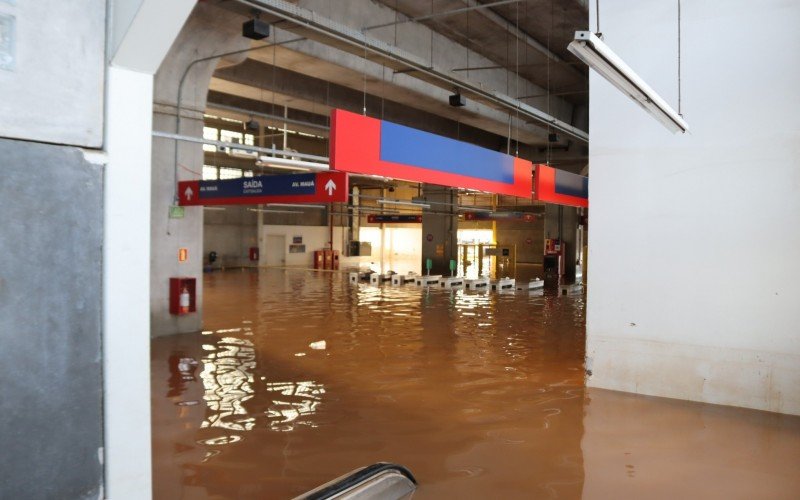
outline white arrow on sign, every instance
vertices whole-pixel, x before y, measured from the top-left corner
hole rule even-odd
[[[190,201],[191,200],[194,193],[191,187],[187,187],[184,193],[187,200],[188,201]]]
[[[336,188],[335,182],[331,179],[325,184],[324,188],[328,193],[329,196],[332,196],[333,192]]]

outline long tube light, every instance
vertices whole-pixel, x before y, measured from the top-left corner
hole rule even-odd
[[[411,201],[398,200],[382,199],[378,199],[377,202],[379,204],[385,204],[407,206],[423,208],[430,208],[430,205],[426,203],[418,203]]]
[[[302,214],[305,213],[301,211],[283,210],[277,210],[263,209],[249,208],[248,210],[253,212],[270,213],[294,214]]]
[[[665,126],[674,133],[679,131],[685,133],[690,128],[682,117],[677,113],[618,56],[596,35],[590,31],[576,31],[574,39],[568,46],[568,50],[593,69],[621,91],[632,99]]]
[[[268,156],[261,156],[256,163],[257,166],[264,166],[294,170],[299,170],[306,171],[310,170],[315,171],[326,171],[330,169],[329,165],[324,163],[300,160],[289,158],[283,158]]]
[[[328,207],[324,206],[325,205],[304,204],[278,203],[269,203],[265,206],[270,207],[276,207],[299,208],[303,208],[324,209]]]

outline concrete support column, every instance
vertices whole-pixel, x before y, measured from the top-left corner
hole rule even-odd
[[[153,76],[192,8],[194,0],[176,0],[166,5],[156,0],[115,1],[109,53],[113,54],[107,70],[107,88],[105,144],[107,160],[104,182],[103,317],[104,441],[104,498],[125,499],[146,499],[152,496],[151,453],[149,301],[150,237],[150,155],[152,127]]]
[[[430,203],[431,209],[423,209],[422,238],[422,272],[425,273],[425,261],[429,258],[433,260],[432,274],[450,275],[449,261],[458,259],[457,242],[458,219],[456,208],[458,197],[454,189],[439,186],[424,184],[422,190],[422,197],[426,203]]]
[[[187,207],[184,217],[179,219],[169,219],[169,208],[175,203],[176,183],[183,180],[192,180],[200,178],[204,161],[203,145],[158,138],[153,140],[152,163],[150,312],[151,316],[151,335],[156,336],[201,330],[202,317],[203,207]],[[219,60],[215,58],[200,62],[196,61],[216,55],[249,48],[251,40],[241,37],[241,24],[245,18],[201,2],[196,6],[155,76],[153,107],[153,129],[201,138],[208,85]],[[197,312],[184,316],[174,316],[169,313],[169,278],[179,276],[191,277],[197,279],[196,296]],[[188,249],[188,259],[182,263],[178,261],[179,248]],[[225,64],[234,64],[244,59],[247,54],[243,53],[237,58],[226,58]],[[178,129],[178,112],[180,108],[180,126]]]
[[[103,292],[104,296],[104,346],[106,490],[117,498],[149,497],[151,489],[150,408],[149,278],[150,260],[150,170],[148,166],[150,156],[151,132],[152,75],[113,66],[108,70],[107,148],[109,160],[105,175],[105,224]]]

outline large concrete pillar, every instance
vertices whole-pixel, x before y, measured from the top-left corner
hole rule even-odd
[[[430,204],[430,209],[423,209],[422,238],[422,272],[425,273],[425,263],[428,258],[433,260],[432,274],[450,275],[449,262],[458,259],[457,239],[458,221],[456,207],[458,199],[456,191],[450,188],[425,184],[422,189],[422,197],[425,203]]]
[[[107,163],[104,180],[103,307],[103,320],[104,498],[151,498],[150,361],[149,315],[150,221],[150,167],[151,154],[153,76],[194,5],[194,0],[178,0],[166,3],[155,0],[119,0],[114,2],[108,50],[110,62],[107,72],[105,144]]]
[[[203,166],[204,154],[201,144],[154,138],[152,150],[151,249],[150,294],[151,334],[155,336],[195,331],[201,328],[202,311],[203,211],[201,207],[187,207],[183,218],[169,218],[169,208],[175,203],[176,181],[198,179]],[[251,40],[241,37],[241,24],[245,18],[201,2],[195,8],[156,74],[153,103],[153,126],[155,130],[198,137],[202,137],[204,113],[209,82],[220,59],[214,58],[199,62],[195,61],[216,55],[248,48]],[[169,313],[169,278],[178,276],[192,277],[197,280],[197,312],[184,316],[174,316]],[[178,254],[180,247],[188,249],[188,260],[179,263]],[[247,56],[243,53],[233,64]]]

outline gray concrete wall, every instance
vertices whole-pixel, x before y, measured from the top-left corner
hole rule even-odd
[[[505,245],[515,245],[517,258],[517,263],[542,264],[543,260],[544,232],[544,219],[538,216],[533,222],[510,222],[498,221],[496,227],[496,239],[498,244]]]
[[[426,202],[431,202],[431,209],[423,209],[422,238],[422,272],[426,272],[425,263],[428,258],[433,260],[432,274],[450,275],[449,260],[458,260],[457,236],[458,226],[458,218],[453,208],[457,201],[457,197],[453,189],[425,184],[422,190],[422,196]],[[452,215],[431,214],[430,211],[443,212],[452,209]],[[451,206],[440,205],[436,203],[449,203]]]
[[[217,252],[217,260],[214,264],[213,268],[232,267],[256,267],[258,263],[249,260],[249,247],[259,247],[258,241],[257,218],[255,212],[248,211],[246,207],[232,207],[225,207],[225,210],[204,210],[203,247],[203,262],[208,263],[208,255],[211,250]]]
[[[4,202],[3,222],[0,227],[0,325],[2,380],[2,397],[0,401],[0,472],[0,498],[97,498],[102,492],[103,472],[100,458],[103,444],[101,348],[102,260],[103,223],[102,216],[103,167],[86,162],[80,149],[0,139],[0,197]]]
[[[105,42],[106,0],[78,0],[67,2],[59,0],[38,0],[34,1],[0,2],[0,30],[8,34],[2,27],[13,25],[10,50],[0,48],[0,136],[97,148],[102,146],[104,119]],[[0,33],[0,39],[9,35]]]
[[[546,207],[544,225],[544,238],[559,238],[566,244],[565,255],[565,272],[564,276],[567,281],[575,280],[577,267],[576,262],[576,257],[577,231],[579,220],[578,209],[574,207],[563,206],[548,204]]]

